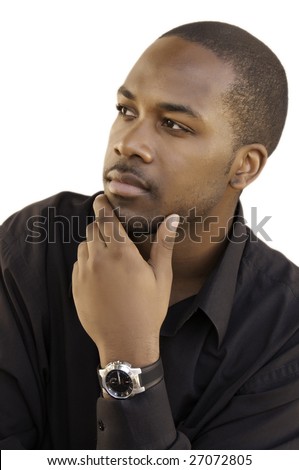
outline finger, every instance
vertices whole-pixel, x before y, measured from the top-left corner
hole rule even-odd
[[[78,261],[76,261],[73,266],[72,273],[72,278],[71,287],[73,295],[74,297],[76,293],[77,281],[79,273],[79,268]]]
[[[77,259],[79,262],[88,259],[88,248],[87,243],[85,240],[78,245],[77,254]]]
[[[107,249],[106,241],[102,237],[99,231],[97,223],[93,222],[88,228],[87,241],[89,260],[91,263],[91,265],[95,267],[98,263],[102,263],[103,261],[104,254]]]
[[[133,243],[128,236],[125,230],[120,221],[116,215],[115,211],[110,204],[106,196],[104,195],[100,195],[95,198],[93,206],[96,218],[96,222],[101,235],[105,242],[107,247],[112,248],[118,247],[120,245],[126,243]]]
[[[86,239],[88,250],[92,242],[101,243],[106,246],[106,244],[107,240],[103,238],[103,237],[99,230],[98,225],[96,222],[94,222],[86,226]]]
[[[165,219],[158,229],[156,239],[151,251],[150,263],[154,270],[157,278],[160,276],[168,276],[172,279],[172,260],[173,250],[175,242],[177,235],[176,231],[179,224],[180,218],[178,214],[172,214]]]
[[[74,277],[77,277],[79,268],[78,265],[78,261],[76,261],[73,266],[72,273],[72,280],[74,280]]]

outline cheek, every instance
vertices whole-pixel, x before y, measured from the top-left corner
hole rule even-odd
[[[169,172],[175,179],[179,185],[184,182],[203,181],[208,177],[214,173],[215,162],[200,149],[195,149],[185,146],[185,148],[175,148],[173,153],[168,151],[169,156],[164,164],[169,168],[165,172],[165,173]]]
[[[227,166],[227,159],[229,158],[220,152],[215,155],[199,152],[197,153],[193,152],[193,154],[185,155],[185,159],[174,159],[170,172],[171,178],[171,192],[176,194],[176,200],[179,201],[180,199],[194,203],[199,200],[218,197],[225,191],[228,183]]]

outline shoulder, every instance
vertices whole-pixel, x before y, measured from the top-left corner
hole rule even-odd
[[[259,283],[262,286],[274,289],[276,293],[283,292],[288,292],[290,296],[299,301],[299,267],[297,266],[281,253],[273,249],[256,237],[250,229],[248,229],[248,237],[241,264],[241,272],[246,275],[255,279],[255,284],[258,289]]]
[[[62,232],[64,236],[70,235],[72,231],[72,223],[76,228],[79,224],[84,228],[87,224],[86,219],[92,215],[92,207],[93,201],[96,195],[91,196],[65,191],[51,196],[45,199],[32,203],[9,217],[0,227],[0,252],[2,264],[7,258],[11,259],[23,253],[23,257],[28,257],[38,250],[40,252],[45,245],[52,241],[56,241]],[[53,227],[58,230],[53,231]],[[56,238],[51,240],[51,236]]]
[[[71,219],[73,217],[84,215],[86,213],[90,213],[92,209],[92,204],[96,195],[90,196],[67,191],[58,193],[40,201],[35,202],[29,205],[17,212],[11,215],[1,226],[1,239],[8,237],[16,238],[21,234],[28,225],[28,221],[33,221],[35,217],[38,222],[54,216],[63,218],[64,217]]]
[[[13,232],[20,227],[23,228],[24,222],[28,220],[29,217],[38,216],[48,216],[50,209],[54,208],[56,213],[66,216],[78,215],[87,206],[92,204],[94,196],[89,196],[66,191],[58,193],[47,198],[33,203],[25,207],[19,211],[11,215],[1,226],[1,234]]]

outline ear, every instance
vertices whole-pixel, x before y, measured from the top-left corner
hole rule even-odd
[[[229,183],[232,188],[238,191],[241,191],[259,176],[267,161],[268,154],[267,150],[265,146],[261,144],[251,144],[239,148],[236,153],[235,159],[231,169],[231,178]]]

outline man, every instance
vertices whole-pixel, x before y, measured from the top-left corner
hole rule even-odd
[[[299,449],[299,271],[291,262],[259,241],[244,224],[239,199],[241,192],[259,175],[278,142],[284,125],[287,108],[287,84],[284,70],[276,56],[261,42],[240,28],[217,22],[203,22],[181,26],[165,34],[150,46],[137,62],[118,91],[118,115],[111,131],[103,173],[104,193],[92,197],[63,193],[26,208],[6,221],[1,229],[1,417],[0,432],[3,448],[105,449]]]

